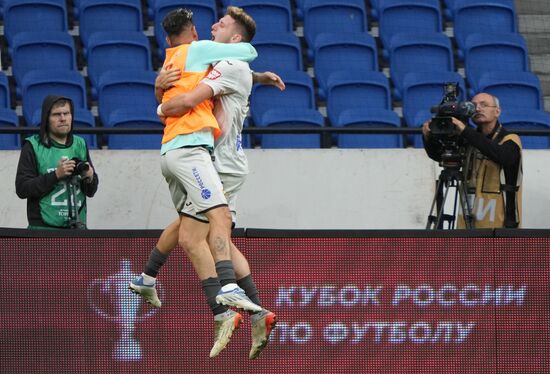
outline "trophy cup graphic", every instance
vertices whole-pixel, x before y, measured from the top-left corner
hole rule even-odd
[[[146,311],[142,308],[143,300],[128,291],[128,283],[139,274],[132,273],[130,260],[122,258],[119,272],[105,278],[96,279],[91,282],[88,288],[88,302],[94,311],[99,316],[115,323],[120,327],[120,335],[113,352],[113,359],[120,361],[136,361],[141,360],[143,356],[141,346],[139,342],[134,335],[135,328],[135,324],[152,316],[159,311],[157,309],[153,309]],[[157,287],[161,288],[158,282]]]

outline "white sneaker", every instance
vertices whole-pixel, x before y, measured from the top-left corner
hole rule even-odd
[[[210,352],[210,358],[214,358],[224,349],[225,349],[230,340],[234,331],[238,329],[243,319],[242,315],[238,313],[231,310],[227,311],[228,316],[218,321],[215,320],[215,337],[214,344]]]
[[[277,317],[274,313],[267,310],[264,310],[257,319],[253,320],[251,332],[252,332],[252,342],[251,349],[249,353],[249,359],[256,359],[260,354],[266,346],[269,340],[270,335],[277,322]]]
[[[162,304],[158,297],[155,285],[146,285],[143,280],[143,276],[140,275],[132,281],[130,282],[128,287],[130,291],[141,296],[145,301],[155,307],[160,308]]]
[[[216,297],[216,303],[242,309],[249,311],[254,311],[259,312],[263,310],[260,306],[252,302],[245,293],[243,289],[235,285],[225,285],[218,293]]]

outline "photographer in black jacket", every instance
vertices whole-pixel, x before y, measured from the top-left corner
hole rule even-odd
[[[30,229],[57,228],[85,228],[86,222],[86,196],[93,197],[98,187],[98,177],[93,168],[86,143],[84,139],[73,134],[73,103],[69,98],[50,95],[43,100],[40,133],[27,138],[22,148],[18,165],[16,179],[16,192],[19,197],[27,200],[27,215]]]
[[[460,138],[466,141],[466,147],[465,158],[462,170],[466,181],[468,191],[475,191],[472,208],[474,228],[514,228],[521,227],[521,216],[522,148],[519,136],[506,131],[498,120],[501,112],[498,98],[486,93],[479,93],[472,100],[476,110],[471,119],[478,128],[473,128],[453,117],[452,122]],[[435,137],[431,135],[430,126],[430,120],[423,124],[422,129],[425,149],[429,157],[436,161],[441,161],[442,145]],[[464,221],[460,215],[458,222],[458,228],[464,228]]]

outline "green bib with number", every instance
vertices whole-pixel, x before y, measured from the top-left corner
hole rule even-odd
[[[76,157],[83,161],[87,161],[87,149],[84,139],[73,135],[73,140],[72,145],[68,146],[62,145],[51,141],[52,146],[48,148],[41,144],[38,135],[33,135],[27,139],[33,147],[36,158],[38,172],[41,176],[56,170],[59,160],[63,157],[70,159]],[[68,203],[70,198],[69,189],[69,185],[71,178],[66,178],[59,181],[50,193],[41,198],[40,203],[40,208],[42,219],[47,225],[58,227],[69,227],[70,222],[69,207]],[[80,189],[80,184],[78,180],[74,185],[76,202],[70,203],[73,207],[75,203],[79,211],[79,221],[86,224],[86,215],[85,196]]]

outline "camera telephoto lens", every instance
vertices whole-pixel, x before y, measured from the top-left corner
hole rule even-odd
[[[74,161],[75,161],[75,168],[73,172],[73,175],[81,175],[88,171],[89,169],[89,164],[88,164],[84,161],[83,161],[76,157],[75,157],[71,159]]]

